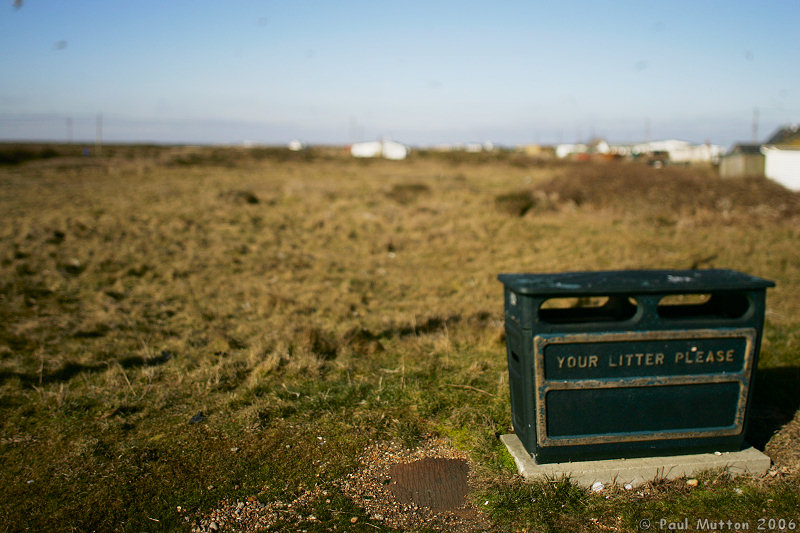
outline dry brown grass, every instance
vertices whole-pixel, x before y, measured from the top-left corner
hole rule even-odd
[[[103,158],[56,157],[0,168],[0,400],[3,514],[36,527],[57,519],[77,529],[146,529],[153,517],[174,528],[186,526],[174,505],[203,512],[225,497],[271,497],[345,475],[369,439],[398,438],[412,445],[423,432],[448,434],[468,450],[488,486],[500,487],[509,476],[493,434],[509,430],[499,273],[632,268],[733,268],[778,281],[769,295],[763,367],[798,367],[798,291],[800,283],[798,196],[766,181],[723,182],[704,171],[617,165],[543,165],[519,158],[466,160],[418,157],[403,162],[351,160],[338,153],[111,147]],[[776,430],[798,409],[794,402],[769,404],[767,430]],[[330,466],[286,475],[286,466],[307,460]],[[334,452],[311,447],[320,431],[336,444]],[[206,421],[188,426],[186,422],[201,410]],[[105,516],[88,512],[97,501],[105,507]],[[43,509],[42,520],[28,516],[33,505]],[[141,493],[126,486],[133,479],[140,479]],[[190,474],[181,470],[195,463],[202,467]]]

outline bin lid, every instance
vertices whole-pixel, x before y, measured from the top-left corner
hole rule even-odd
[[[498,279],[508,288],[520,294],[549,296],[554,295],[592,295],[662,293],[699,293],[729,290],[764,289],[775,286],[775,282],[732,270],[722,269],[706,269],[702,270],[626,270],[570,272],[543,274],[521,273],[498,274]]]

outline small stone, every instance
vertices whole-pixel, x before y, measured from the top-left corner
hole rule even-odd
[[[624,485],[625,490],[632,490],[633,487],[631,483],[628,483]]]
[[[208,530],[214,532],[218,531],[219,529],[219,527],[217,523],[215,522],[211,522],[208,527]]]
[[[722,454],[721,452],[717,451],[716,451],[713,453],[717,456],[721,456]]]
[[[604,484],[598,481],[597,481],[592,484],[591,489],[594,492],[601,492],[604,488]]]
[[[353,524],[357,523],[358,519],[358,517],[355,517],[355,516],[351,518],[350,521]]]
[[[686,481],[686,485],[690,487],[696,487],[699,485],[699,481],[698,480],[693,478],[694,479],[689,479]]]
[[[241,449],[238,447],[232,447],[230,450],[231,452],[236,453]]]

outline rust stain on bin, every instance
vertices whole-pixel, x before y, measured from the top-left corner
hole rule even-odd
[[[411,504],[436,510],[454,509],[465,505],[468,488],[468,466],[465,460],[457,459],[427,458],[410,463],[404,463],[393,465],[390,470],[391,483],[390,488],[392,493],[400,503]]]

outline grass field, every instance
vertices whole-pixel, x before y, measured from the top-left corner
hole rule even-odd
[[[728,519],[757,526],[759,518],[792,519],[800,530],[800,398],[796,397],[800,370],[800,196],[765,180],[720,181],[711,169],[655,169],[627,163],[544,163],[513,154],[416,154],[407,161],[355,160],[332,148],[293,153],[279,149],[104,147],[103,154],[83,158],[78,147],[4,146],[0,170],[0,531],[146,531],[207,529],[212,520],[226,530],[255,528],[219,513],[262,512],[263,524],[284,531],[389,531],[395,522],[374,515],[380,493],[353,495],[366,455],[392,446],[408,455],[433,444],[469,461],[470,499],[458,522],[412,510],[394,509],[405,529],[489,528],[501,531],[638,531],[639,520]],[[659,481],[633,491],[613,487],[596,494],[562,480],[522,483],[497,435],[511,431],[499,273],[636,268],[732,268],[777,281],[768,294],[765,331],[749,439],[771,456],[775,465],[765,480],[731,479],[713,471],[693,481]]]

